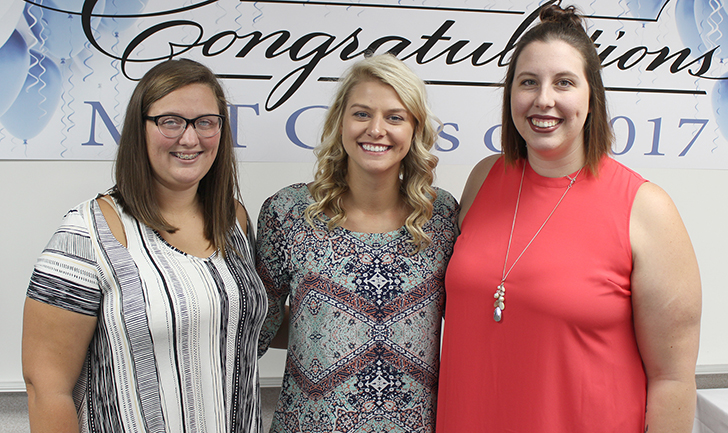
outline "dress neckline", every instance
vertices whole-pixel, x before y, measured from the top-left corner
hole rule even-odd
[[[156,230],[149,227],[124,212],[123,209],[111,194],[107,194],[111,199],[115,205],[115,209],[120,220],[125,227],[124,220],[130,220],[133,222],[138,224],[142,230],[149,230],[153,233],[155,238],[168,248],[174,252],[195,260],[199,260],[205,262],[209,262],[216,258],[219,253],[219,249],[214,250],[208,257],[200,257],[186,252],[172,245],[162,237],[161,233]],[[96,206],[99,207],[99,211],[104,224],[105,224],[108,229],[108,223],[97,202]],[[128,250],[128,247],[118,244]],[[239,226],[238,222],[236,220],[236,226]],[[114,236],[114,240],[118,243],[118,241]],[[129,231],[125,229],[125,234]],[[127,237],[127,245],[129,241]]]
[[[406,231],[406,226],[404,225],[392,231],[384,232],[378,232],[374,233],[353,231],[340,226],[335,227],[331,232],[340,232],[347,233],[355,237],[384,237],[389,236],[391,237]],[[306,183],[299,183],[292,186],[302,188],[305,192],[307,200],[309,205],[315,203],[315,201]],[[324,225],[331,219],[324,213],[321,220],[314,218],[315,221]]]
[[[174,246],[167,241],[158,231],[140,223],[143,227],[152,231],[157,239],[164,245],[173,251],[191,259],[198,260],[205,262],[210,262],[218,255],[219,249],[214,250],[210,255],[206,257],[202,257],[191,254],[184,251]]]
[[[522,169],[522,164],[526,164],[525,173],[526,180],[530,183],[545,187],[554,188],[565,188],[569,185],[571,181],[569,178],[573,178],[579,170],[576,170],[572,173],[568,174],[568,176],[552,177],[543,176],[537,173],[532,167],[528,160],[522,159],[517,166],[517,169]],[[588,172],[583,168],[576,180],[575,184],[584,180],[587,176]]]

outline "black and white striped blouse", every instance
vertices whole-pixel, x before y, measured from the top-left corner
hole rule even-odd
[[[175,249],[156,232],[123,212],[120,216],[126,233],[127,247],[122,246],[113,236],[96,201],[90,200],[69,211],[36,264],[28,290],[28,297],[78,313],[97,316],[98,322],[74,396],[82,432],[261,432],[256,350],[259,331],[266,313],[267,303],[262,283],[255,272],[252,229],[247,238],[238,225],[230,233],[234,248],[241,254],[229,253],[225,259],[217,252],[207,258],[195,257]]]

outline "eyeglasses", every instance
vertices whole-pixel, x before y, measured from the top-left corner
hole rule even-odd
[[[145,116],[145,119],[152,121],[156,124],[160,133],[167,138],[176,138],[182,136],[191,123],[199,136],[205,138],[209,138],[218,134],[221,130],[224,120],[223,115],[207,114],[192,119],[188,119],[180,116],[174,115]]]

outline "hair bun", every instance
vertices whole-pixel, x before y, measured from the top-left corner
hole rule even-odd
[[[572,5],[565,8],[561,8],[560,1],[558,3],[552,4],[545,7],[540,12],[539,17],[541,22],[559,24],[567,26],[573,26],[583,28],[581,18],[577,13],[576,7]]]

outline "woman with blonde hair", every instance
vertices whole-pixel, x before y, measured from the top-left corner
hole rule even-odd
[[[458,205],[449,193],[431,186],[437,159],[430,151],[438,134],[427,106],[424,82],[391,54],[369,57],[355,64],[343,78],[325,120],[321,145],[316,149],[317,169],[313,183],[287,186],[265,202],[259,216],[258,269],[269,296],[269,313],[261,333],[260,352],[264,354],[276,333],[288,349],[284,380],[271,432],[313,431],[338,431],[434,432],[440,326],[444,297],[443,277],[457,233],[456,222]],[[286,313],[285,300],[290,299],[290,318]]]

